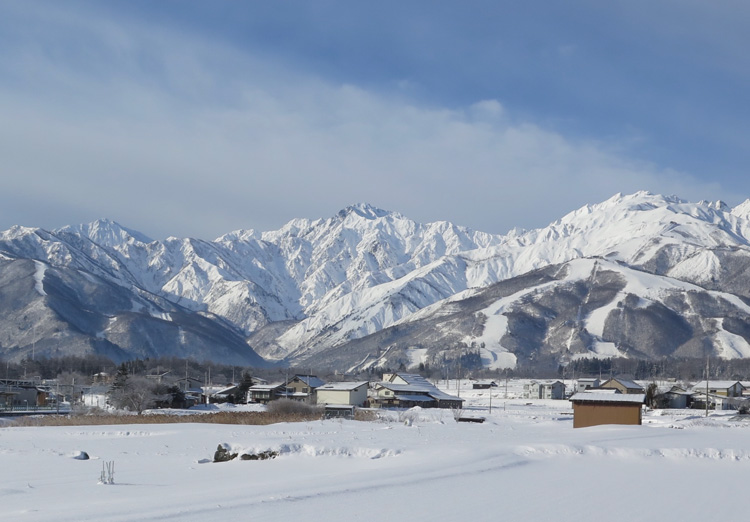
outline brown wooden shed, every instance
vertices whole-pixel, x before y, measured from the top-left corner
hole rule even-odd
[[[642,408],[645,398],[645,394],[628,394],[610,393],[580,392],[571,397],[574,413],[574,428],[586,427],[607,424],[642,425]]]

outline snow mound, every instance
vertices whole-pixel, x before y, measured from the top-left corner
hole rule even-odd
[[[715,448],[641,448],[605,447],[594,445],[579,445],[549,444],[536,446],[521,446],[516,449],[515,454],[519,456],[530,458],[546,458],[580,456],[588,456],[625,459],[642,458],[667,458],[673,460],[699,459],[710,460],[741,461],[745,462],[750,461],[750,451],[742,449],[727,448],[723,449]]]
[[[337,446],[319,446],[311,444],[282,444],[271,447],[265,447],[245,446],[234,444],[222,443],[221,446],[227,449],[230,453],[255,455],[272,452],[278,453],[278,457],[292,457],[296,456],[305,457],[335,457],[352,458],[377,459],[396,456],[401,454],[401,450],[392,448],[375,448],[359,447]]]

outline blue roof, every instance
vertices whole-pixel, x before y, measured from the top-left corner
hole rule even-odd
[[[325,382],[316,376],[310,375],[299,375],[299,374],[294,377],[307,384],[311,388],[317,388],[325,384]]]

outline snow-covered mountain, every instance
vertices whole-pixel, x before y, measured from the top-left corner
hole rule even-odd
[[[672,356],[701,358],[709,355],[728,359],[750,357],[750,307],[746,300],[728,292],[706,290],[694,284],[637,270],[602,258],[580,258],[561,264],[548,266],[495,284],[483,289],[458,295],[421,310],[392,327],[334,348],[325,349],[315,355],[316,362],[335,367],[346,367],[349,372],[385,366],[392,368],[423,363],[434,368],[453,365],[461,358],[466,365],[480,363],[486,368],[543,367],[548,370],[580,357],[630,357],[659,360]]]
[[[548,355],[559,358],[613,354],[646,357],[668,354],[698,355],[696,335],[705,333],[702,350],[726,357],[750,356],[750,329],[743,299],[750,299],[750,200],[732,209],[720,202],[693,203],[640,191],[584,207],[539,230],[514,230],[503,236],[477,232],[445,222],[419,224],[399,214],[364,204],[350,206],[329,219],[295,219],[277,231],[238,230],[211,241],[171,238],[157,242],[108,220],[51,231],[18,227],[0,233],[0,295],[19,282],[6,274],[24,272],[24,284],[12,291],[27,298],[25,306],[44,311],[52,319],[70,325],[63,309],[73,309],[99,317],[92,325],[63,328],[60,324],[21,332],[17,323],[0,319],[0,345],[4,352],[19,358],[34,348],[66,350],[65,336],[50,345],[53,331],[75,332],[90,351],[118,352],[121,356],[166,353],[189,356],[199,346],[202,357],[219,359],[231,352],[257,364],[256,352],[269,361],[302,362],[329,361],[341,368],[440,358],[446,349],[473,345],[482,349],[482,357],[488,365],[506,366]],[[683,341],[665,351],[652,345],[662,343],[656,328],[640,328],[646,322],[661,325],[671,313],[685,321],[682,336],[664,337]],[[136,329],[122,326],[124,316],[173,328],[177,335],[156,342],[149,333],[130,341]],[[193,319],[213,326],[189,343],[180,340]],[[544,302],[543,295],[563,302],[530,313],[529,302]],[[492,302],[496,287],[518,289]],[[0,304],[15,313],[19,302],[0,298]],[[652,330],[653,336],[624,334],[632,330]],[[113,296],[88,302],[94,291]],[[536,283],[540,273],[550,281]],[[66,291],[58,285],[62,273]],[[210,345],[222,347],[212,355]],[[565,316],[561,327],[554,321]]]

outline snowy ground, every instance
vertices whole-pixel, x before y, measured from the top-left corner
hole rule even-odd
[[[264,426],[189,424],[32,428],[0,428],[0,520],[29,521],[136,521],[290,520],[361,521],[386,520],[606,520],[611,521],[744,519],[746,478],[750,471],[750,423],[734,421],[724,412],[706,418],[692,411],[650,412],[640,427],[606,426],[573,430],[571,405],[566,401],[505,400],[503,387],[493,392],[493,410],[490,415],[487,391],[462,390],[469,415],[487,417],[484,424],[456,423],[450,411],[427,410],[392,413],[379,422],[322,421]],[[280,456],[273,460],[212,463],[213,453],[221,442],[239,451],[279,450]],[[114,485],[98,485],[103,463],[115,461]],[[82,450],[91,456],[90,461],[73,458]]]

